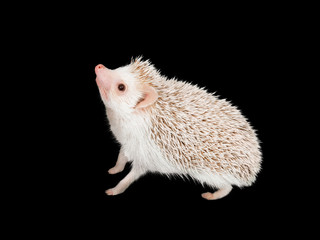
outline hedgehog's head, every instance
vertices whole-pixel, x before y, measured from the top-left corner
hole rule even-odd
[[[137,110],[148,107],[155,103],[158,97],[156,90],[149,83],[141,80],[133,62],[129,65],[112,70],[105,67],[104,65],[100,64],[95,67],[96,79],[97,85],[98,85],[101,97],[106,107],[110,108],[116,111],[119,111],[123,113],[130,113]]]

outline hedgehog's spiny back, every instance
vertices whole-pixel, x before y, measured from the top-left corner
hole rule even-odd
[[[227,101],[218,99],[204,90],[190,84],[174,80],[160,79],[162,80],[152,82],[159,95],[159,99],[151,110],[152,124],[152,137],[154,141],[160,148],[166,158],[182,170],[190,170],[200,172],[209,170],[219,174],[229,174],[243,181],[243,185],[250,184],[254,179],[260,168],[261,155],[259,149],[259,145],[254,131],[246,120],[241,114],[239,110],[234,107]]]

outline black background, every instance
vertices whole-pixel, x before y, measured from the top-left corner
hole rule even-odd
[[[120,22],[122,16],[115,14],[95,15],[90,19],[73,10],[74,16],[69,19],[68,12],[62,13],[63,22],[48,21],[45,29],[37,28],[35,37],[28,31],[33,43],[23,42],[22,47],[28,56],[34,54],[34,60],[27,59],[23,62],[33,65],[28,76],[35,77],[35,94],[31,95],[32,106],[39,115],[30,121],[30,134],[35,134],[37,142],[27,149],[34,157],[34,161],[27,163],[37,169],[31,184],[21,182],[22,186],[40,196],[23,206],[29,211],[27,218],[40,210],[36,217],[41,222],[40,226],[53,234],[66,230],[70,234],[107,236],[114,233],[119,235],[126,234],[145,235],[147,230],[151,230],[155,236],[161,236],[172,230],[179,234],[195,233],[213,236],[221,229],[227,234],[247,235],[249,230],[253,228],[267,234],[276,229],[283,229],[283,223],[293,214],[288,204],[286,187],[289,183],[285,166],[294,159],[286,157],[286,152],[291,148],[284,143],[290,128],[287,118],[290,112],[290,102],[287,93],[294,84],[287,73],[296,71],[287,59],[294,58],[291,27],[286,18],[282,18],[281,12],[264,12],[260,10],[241,13],[236,10],[213,14],[198,12],[199,19],[189,11],[182,18],[175,16],[177,9],[164,18],[162,14],[153,16],[144,12],[139,15],[129,15],[125,22]],[[105,190],[115,186],[131,169],[128,164],[123,172],[111,176],[106,171],[114,166],[120,148],[109,130],[104,108],[95,81],[94,67],[101,63],[112,69],[130,63],[131,58],[138,55],[150,60],[163,75],[191,82],[229,100],[240,109],[257,131],[263,154],[262,170],[253,186],[241,189],[235,187],[229,195],[217,201],[208,201],[201,198],[201,193],[211,190],[193,181],[148,174],[131,185],[123,194],[116,196],[106,196]],[[38,18],[31,23],[40,24]],[[36,136],[35,128],[40,130]],[[33,190],[27,188],[31,185]]]
[[[147,41],[125,39],[119,43],[117,38],[109,40],[107,34],[103,40],[92,41],[85,47],[86,53],[82,54],[83,46],[79,46],[80,52],[70,59],[70,66],[65,66],[70,72],[67,78],[60,78],[56,80],[60,87],[71,87],[64,90],[68,101],[63,100],[63,111],[57,116],[63,127],[56,144],[62,148],[52,163],[60,168],[52,182],[58,181],[58,200],[66,210],[61,217],[71,217],[72,221],[75,217],[83,226],[93,225],[96,230],[104,231],[105,226],[110,226],[110,218],[118,219],[114,224],[127,224],[122,221],[134,221],[130,216],[140,216],[147,222],[162,218],[167,219],[162,223],[170,225],[185,221],[192,226],[205,219],[210,219],[232,225],[234,221],[245,221],[269,217],[276,204],[282,204],[275,185],[279,176],[277,171],[284,162],[277,144],[281,135],[276,131],[282,123],[276,115],[286,103],[274,85],[285,84],[275,69],[281,67],[273,54],[274,44],[271,39],[267,40],[257,32],[249,29],[237,32],[227,37],[218,38],[210,33],[195,39],[188,39],[188,35],[177,37],[163,34],[159,39],[156,35]],[[94,67],[100,63],[112,69],[129,63],[132,57],[141,56],[148,59],[168,77],[174,77],[203,86],[238,106],[256,129],[262,143],[263,159],[262,170],[254,186],[242,189],[235,188],[226,198],[215,201],[207,201],[201,198],[201,193],[211,190],[191,181],[187,181],[177,178],[170,179],[160,175],[146,175],[130,186],[123,194],[111,197],[105,195],[105,190],[114,186],[128,173],[130,166],[126,167],[125,171],[116,175],[108,175],[107,170],[115,164],[119,148],[108,128],[105,112],[95,81]],[[205,220],[204,226],[210,226],[210,220]],[[59,177],[63,174],[62,183]],[[63,187],[61,193],[60,182]]]

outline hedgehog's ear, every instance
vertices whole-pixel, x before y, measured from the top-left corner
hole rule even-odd
[[[156,101],[158,98],[158,94],[156,90],[152,87],[148,85],[144,85],[142,90],[144,94],[142,98],[140,100],[135,107],[136,109],[140,108],[144,108],[151,105],[156,102]]]

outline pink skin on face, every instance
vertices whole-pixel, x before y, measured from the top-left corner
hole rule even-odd
[[[107,68],[103,65],[102,64],[98,64],[95,68],[96,77],[96,81],[98,86],[101,91],[102,94],[107,100],[108,96],[108,92],[111,88],[112,84],[115,80],[117,77],[116,73],[114,71]]]

